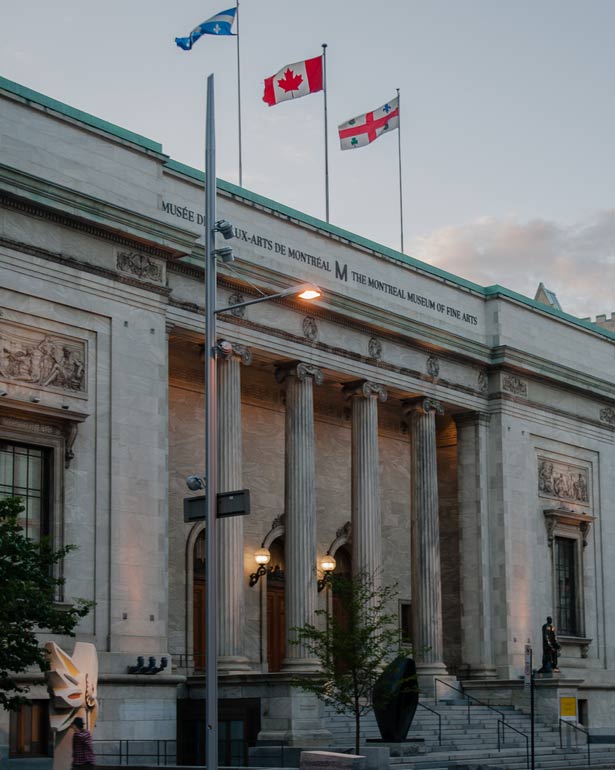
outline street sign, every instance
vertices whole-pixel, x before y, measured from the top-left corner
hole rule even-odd
[[[524,680],[524,689],[526,693],[529,693],[531,688],[532,674],[532,649],[531,645],[527,644],[525,646]]]
[[[244,489],[217,494],[217,518],[222,518],[239,515],[246,515],[250,513],[250,496],[249,489]],[[206,515],[206,495],[188,497],[184,498],[183,504],[184,514],[184,521],[188,523],[205,519]]]

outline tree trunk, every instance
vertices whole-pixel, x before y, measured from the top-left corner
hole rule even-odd
[[[358,699],[355,699],[355,754],[359,756],[360,750],[360,705]]]

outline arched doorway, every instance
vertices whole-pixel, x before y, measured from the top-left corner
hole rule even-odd
[[[269,564],[270,568],[267,574],[267,655],[269,672],[275,672],[280,671],[286,651],[285,613],[285,581],[284,542],[283,538],[276,538],[269,547],[271,556]]]
[[[199,533],[194,545],[193,560],[193,640],[194,670],[205,671],[206,633],[206,597],[205,564],[206,554],[205,529]]]

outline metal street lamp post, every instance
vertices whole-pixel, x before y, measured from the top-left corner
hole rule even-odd
[[[217,267],[215,242],[216,232],[220,232],[227,239],[233,237],[233,228],[227,221],[218,221],[216,214],[216,169],[214,93],[214,77],[212,73],[207,79],[207,87],[205,147],[205,254],[204,277],[205,327],[204,361],[205,397],[205,502],[206,558],[205,570],[206,586],[206,762],[208,770],[218,770],[218,682],[217,678],[218,614],[217,526],[217,447],[216,314],[237,308],[291,295],[309,300],[318,298],[321,294],[320,289],[312,284],[302,284],[285,289],[280,292],[221,308],[216,308]],[[226,247],[218,252],[224,261],[232,261],[232,251]]]

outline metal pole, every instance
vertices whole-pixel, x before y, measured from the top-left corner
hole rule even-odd
[[[400,249],[403,254],[404,252],[404,237],[403,214],[402,174],[401,149],[401,108],[400,89],[397,87],[398,109],[399,116],[398,119],[399,124],[398,133],[398,160],[399,182],[399,195],[400,217],[400,241],[401,245]]]
[[[239,174],[239,186],[242,187],[242,134],[241,111],[241,89],[240,66],[240,53],[239,20],[239,0],[236,0],[236,17],[237,71],[237,84],[238,106],[238,152]]]
[[[326,54],[327,44],[322,44],[323,54],[323,83],[324,105],[324,127],[325,149],[325,191],[326,213],[326,222],[329,223],[330,218],[329,195],[329,172],[328,149],[328,121],[327,98],[326,71]]]
[[[210,74],[207,80],[207,99],[205,161],[205,257],[204,273],[205,293],[205,353],[204,357],[205,379],[205,455],[206,477],[206,638],[206,762],[208,770],[218,770],[218,729],[217,632],[217,607],[218,601],[217,578],[217,521],[216,517],[217,483],[217,430],[215,322],[216,290],[215,234],[216,210],[215,125],[214,100],[214,75]]]
[[[530,649],[530,692],[531,696],[530,700],[531,724],[531,763],[530,761],[531,770],[534,770],[535,766],[535,701],[534,694],[535,686],[534,681],[533,658],[533,651]]]

